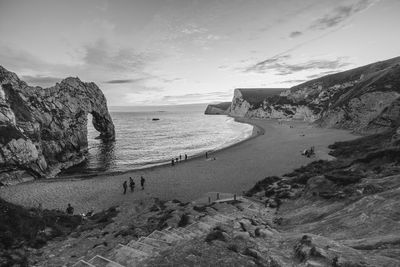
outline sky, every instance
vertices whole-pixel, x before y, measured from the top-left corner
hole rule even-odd
[[[168,105],[228,101],[232,99],[234,88],[287,88],[311,79],[385,59],[400,56],[400,0],[130,0],[71,0],[67,1],[47,0],[0,0],[0,65],[15,73],[30,85],[49,87],[69,76],[78,77],[83,81],[93,81],[102,89],[110,106]]]

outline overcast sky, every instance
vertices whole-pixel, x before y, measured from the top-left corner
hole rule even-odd
[[[230,101],[235,87],[289,87],[321,75],[348,69],[400,55],[400,0],[146,0],[118,1],[82,0],[78,1],[34,0],[0,0],[0,65],[16,73],[29,84],[48,87],[68,76],[77,76],[84,81],[94,81],[104,92],[111,106],[175,104]]]

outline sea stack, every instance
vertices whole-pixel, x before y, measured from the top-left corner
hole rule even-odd
[[[62,170],[83,161],[88,148],[87,133],[88,113],[92,115],[94,128],[100,133],[99,137],[107,142],[115,140],[115,132],[113,123],[107,107],[106,99],[100,89],[93,83],[86,83],[77,78],[68,77],[50,88],[33,87],[20,80],[17,75],[0,66],[0,164],[1,168],[0,175],[0,181],[5,181],[9,184],[15,183],[29,179],[53,177]]]

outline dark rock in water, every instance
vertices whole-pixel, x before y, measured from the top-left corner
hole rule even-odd
[[[53,177],[63,169],[67,168],[84,160],[88,145],[87,136],[87,123],[88,113],[92,115],[94,128],[100,132],[100,138],[106,141],[112,141],[115,137],[114,125],[108,111],[105,97],[99,88],[93,83],[85,83],[77,78],[67,78],[50,88],[32,87],[19,79],[16,74],[8,71],[0,66],[0,79],[1,83],[0,96],[0,180],[12,183],[26,179],[45,177]]]
[[[152,121],[157,121],[161,119],[158,118],[153,118]]]

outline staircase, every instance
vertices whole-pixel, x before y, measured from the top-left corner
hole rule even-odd
[[[241,202],[239,205],[239,209],[230,205],[219,211],[215,211],[215,214],[200,217],[198,221],[185,227],[167,228],[160,231],[156,230],[146,237],[141,237],[137,240],[132,240],[127,245],[119,244],[105,257],[98,255],[87,261],[81,260],[72,266],[77,267],[132,267],[145,265],[144,261],[152,257],[162,255],[165,253],[172,253],[176,244],[181,244],[190,240],[203,237],[209,233],[211,229],[222,224],[233,226],[235,220],[241,219],[245,217],[250,217],[257,216],[264,217],[268,215],[261,212],[264,207],[259,203],[243,197],[236,198]],[[223,200],[218,201],[223,203]]]

